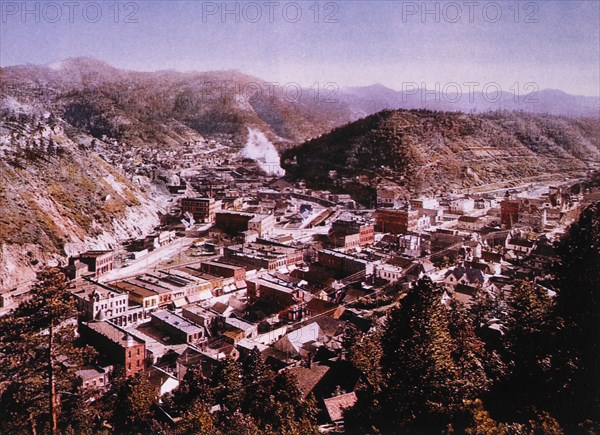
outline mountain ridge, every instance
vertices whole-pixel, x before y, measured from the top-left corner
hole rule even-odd
[[[327,134],[308,141],[296,148],[284,152],[282,158],[284,168],[291,179],[303,179],[315,187],[332,188],[337,182],[330,176],[331,170],[337,173],[336,178],[351,178],[358,174],[368,175],[374,185],[381,181],[391,180],[408,192],[432,194],[470,188],[505,180],[568,172],[583,172],[600,163],[600,129],[594,120],[510,112],[496,112],[484,114],[468,114],[453,112],[436,112],[424,110],[387,110],[370,116],[338,128]]]

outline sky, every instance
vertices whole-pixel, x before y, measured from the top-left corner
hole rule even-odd
[[[529,89],[559,89],[575,95],[600,96],[600,1],[556,1],[468,0],[446,1],[220,1],[156,0],[124,1],[98,0],[14,1],[0,0],[0,66],[53,63],[70,57],[89,56],[123,69],[149,71],[172,69],[182,71],[238,70],[265,80],[282,84],[296,82],[304,86],[333,83],[341,87],[369,85],[379,83],[398,90],[413,88],[415,84],[430,89],[443,89],[453,83],[463,86],[469,83],[477,89],[494,82],[504,91],[525,93]]]

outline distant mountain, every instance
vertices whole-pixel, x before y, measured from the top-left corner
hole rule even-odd
[[[507,92],[502,92],[497,96],[492,86],[485,94],[480,88],[475,87],[471,93],[468,87],[461,87],[462,93],[457,93],[453,88],[449,87],[447,92],[426,89],[408,88],[404,92],[391,89],[379,84],[370,86],[349,88],[343,89],[340,93],[340,101],[349,107],[350,111],[357,116],[362,117],[384,110],[407,109],[422,109],[444,111],[458,111],[466,113],[480,113],[492,111],[506,110],[574,117],[600,117],[600,97],[586,97],[570,95],[558,90],[544,90],[532,92],[521,92],[517,95]]]
[[[574,117],[593,116],[600,117],[600,98],[570,96],[560,91],[548,90],[518,97],[504,92],[496,103],[490,100],[496,96],[479,93],[459,95],[451,95],[418,89],[402,92],[378,84],[364,87],[342,88],[334,94],[293,87],[274,87],[261,79],[235,71],[222,71],[185,73],[173,71],[139,72],[121,70],[93,58],[73,58],[47,65],[26,65],[0,68],[0,108],[13,104],[21,104],[52,113],[77,128],[99,138],[105,136],[132,145],[150,145],[173,146],[201,135],[206,136],[225,135],[241,146],[246,142],[248,127],[260,130],[280,149],[288,148],[351,121],[388,109],[423,109],[441,111],[483,112],[499,110],[518,110],[533,113],[544,113]]]
[[[337,178],[350,178],[363,173],[375,182],[388,179],[406,187],[407,191],[418,192],[450,191],[510,180],[521,180],[542,175],[585,171],[589,166],[600,162],[600,125],[593,119],[577,120],[565,117],[509,112],[496,112],[476,115],[450,112],[435,112],[422,110],[380,112],[334,130],[328,134],[309,141],[296,148],[287,151],[281,156],[288,176],[295,179],[304,179],[314,186],[331,187],[337,182],[329,177],[329,171],[337,171]]]
[[[75,58],[44,66],[34,65],[17,66],[0,69],[1,80],[0,103],[10,101],[50,112],[72,125],[97,137],[106,136],[131,145],[160,145],[173,146],[197,136],[227,135],[242,146],[246,142],[248,127],[259,129],[279,147],[290,146],[327,131],[353,118],[343,105],[320,100],[308,89],[274,87],[263,80],[234,71],[195,73],[182,73],[173,71],[135,72],[120,70],[98,60],[86,58]]]

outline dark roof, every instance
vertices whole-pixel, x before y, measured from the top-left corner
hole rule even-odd
[[[462,215],[464,216],[460,216],[458,220],[460,222],[467,222],[472,223],[476,222],[480,220],[480,217],[470,216],[466,216]]]
[[[483,283],[485,280],[485,278],[482,271],[478,269],[475,269],[462,266],[458,266],[452,270],[447,271],[445,275],[445,279],[452,274],[455,278],[457,280],[461,279],[466,274],[466,280],[471,283]]]
[[[488,251],[482,251],[482,258],[486,261],[494,263],[500,263],[503,258],[502,254]]]
[[[288,369],[290,373],[294,374],[297,378],[298,386],[304,397],[307,397],[324,377],[330,369],[330,367],[321,365],[314,365],[310,368],[304,367],[295,367]]]
[[[517,238],[513,238],[508,241],[508,243],[513,245],[527,247],[533,247],[534,243],[535,242],[529,241],[531,240]]]
[[[357,397],[354,392],[350,392],[345,394],[325,399],[324,400],[325,407],[327,411],[329,417],[332,422],[335,422],[343,420],[343,416],[344,410],[352,407],[357,401]]]
[[[306,308],[312,315],[325,313],[329,314],[333,314],[335,310],[340,306],[334,303],[317,298],[313,298],[306,304]]]
[[[473,296],[477,293],[477,288],[475,287],[463,284],[459,284],[455,287],[455,291],[458,293],[464,294],[466,295]]]
[[[223,314],[229,307],[229,305],[219,302],[217,302],[210,308],[214,311],[220,314]]]
[[[321,330],[323,334],[329,337],[334,337],[342,334],[345,326],[345,322],[337,320],[332,317],[327,315],[322,315],[324,316],[320,316],[315,320]]]
[[[548,244],[538,244],[534,250],[532,251],[532,255],[534,255],[546,257],[551,257],[553,258],[558,256],[554,247]]]

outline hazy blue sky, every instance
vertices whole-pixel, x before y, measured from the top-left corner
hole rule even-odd
[[[73,56],[92,56],[122,68],[137,70],[175,69],[184,71],[235,69],[272,81],[283,83],[293,81],[306,85],[316,82],[334,82],[342,86],[381,83],[399,90],[406,83],[424,83],[432,90],[439,82],[441,87],[450,82],[498,82],[507,92],[515,82],[522,89],[527,82],[535,82],[540,89],[554,88],[581,95],[600,95],[600,1],[443,1],[439,2],[405,1],[269,2],[135,1],[131,2],[66,0],[30,2],[0,0],[0,66],[28,63],[49,63]]]

